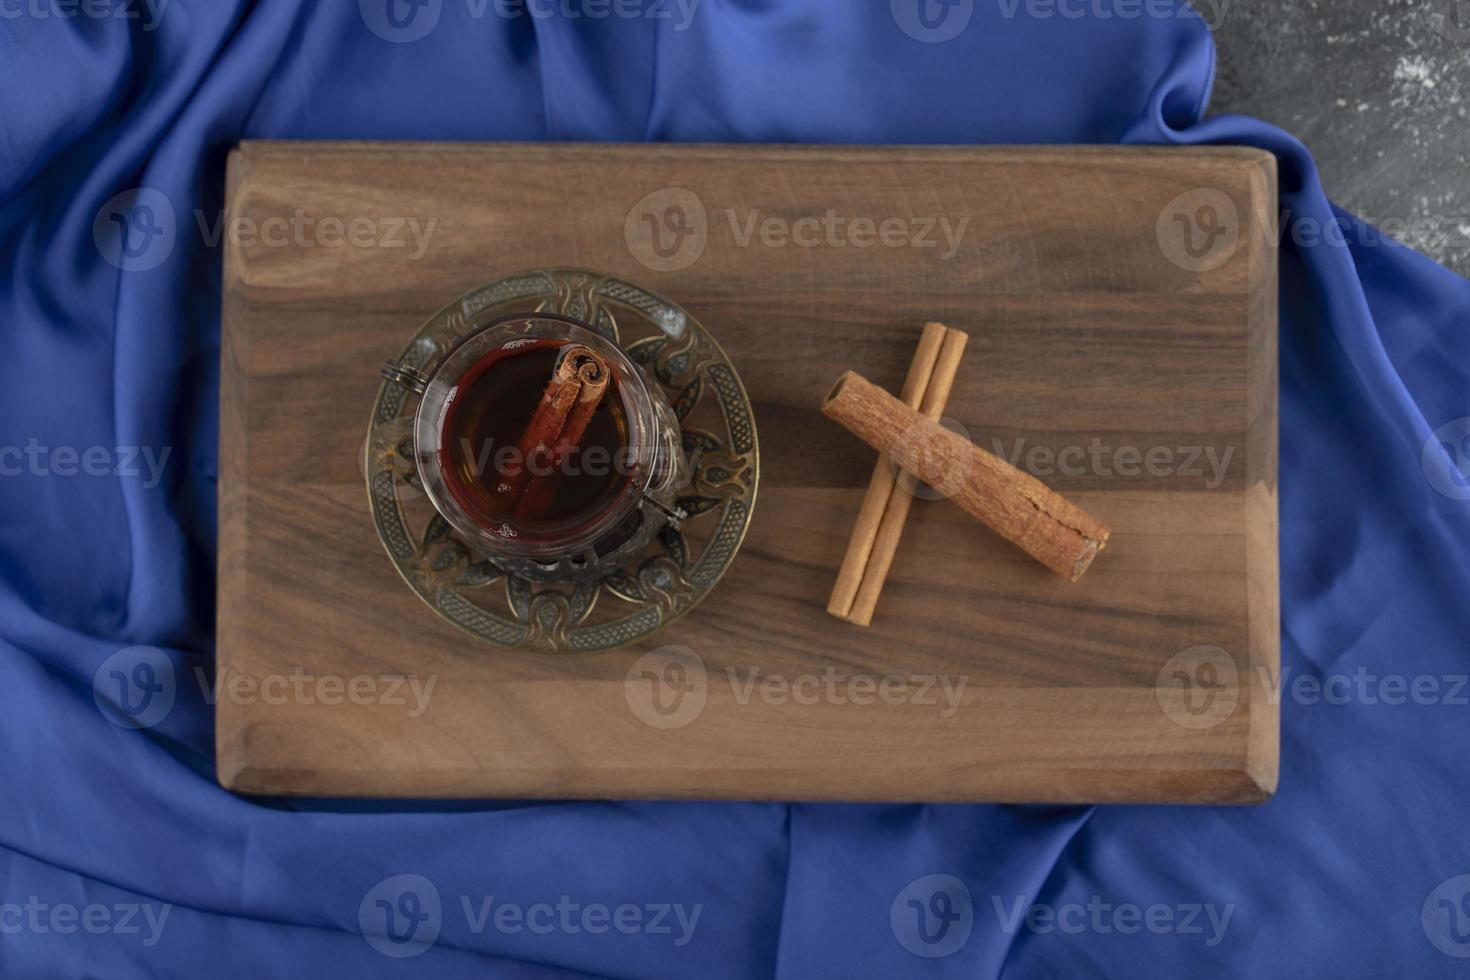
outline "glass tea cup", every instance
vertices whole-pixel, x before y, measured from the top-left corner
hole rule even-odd
[[[677,419],[662,391],[624,351],[583,322],[557,313],[506,315],[464,336],[429,376],[392,361],[383,368],[384,377],[420,396],[412,430],[417,470],[429,501],[464,541],[507,570],[536,580],[577,581],[609,574],[642,550],[663,525],[681,519],[673,502],[689,471]],[[559,453],[541,441],[528,451],[523,449],[534,414],[557,371],[580,366],[596,375],[606,368],[606,388],[575,444],[559,444]]]

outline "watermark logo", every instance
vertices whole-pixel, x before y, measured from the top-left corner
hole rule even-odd
[[[1218,28],[1224,21],[1230,0],[1196,0],[1193,4],[1177,0],[997,0],[1002,17],[1009,20],[1022,14],[1029,19],[1048,20],[1055,18],[1070,20],[1090,19],[1104,21],[1149,19],[1200,20],[1212,28]]]
[[[119,903],[113,904],[91,903],[81,906],[66,902],[52,903],[44,901],[37,895],[31,895],[23,902],[0,902],[0,936],[25,934],[38,935],[72,935],[82,931],[90,935],[139,936],[143,948],[153,948],[160,940],[173,906],[168,903]]]
[[[105,659],[93,674],[94,699],[99,709],[107,719],[117,726],[130,729],[144,729],[154,727],[166,718],[174,705],[177,687],[175,671],[172,662],[162,650],[149,646],[135,646],[122,649]]]
[[[1402,243],[1424,252],[1456,251],[1470,245],[1470,215],[1461,212],[1425,214],[1410,216],[1336,215],[1325,221],[1311,215],[1296,215],[1284,210],[1276,235],[1279,246],[1288,242],[1301,249],[1324,247],[1344,249],[1378,249],[1389,243]]]
[[[916,498],[922,500],[943,500],[951,498],[963,489],[971,475],[972,457],[967,454],[956,457],[944,453],[945,437],[925,427],[911,426],[900,433],[890,447],[887,457],[900,486]],[[967,442],[972,441],[968,429],[957,420],[946,417],[937,420],[942,428],[959,436]],[[933,484],[919,480],[913,473],[941,473],[939,481]]]
[[[600,21],[612,18],[624,20],[640,19],[667,22],[673,32],[685,32],[691,27],[701,0],[463,0],[463,13],[470,21],[480,21],[491,15],[504,20],[517,20],[524,17],[536,21]],[[442,13],[442,0],[359,0],[360,13],[364,22],[375,35],[394,43],[405,43],[419,40],[435,29]]]
[[[754,247],[777,249],[904,249],[933,255],[940,261],[952,261],[960,251],[970,222],[969,216],[844,214],[835,209],[795,216],[755,208],[722,210],[723,223],[709,214],[699,196],[683,188],[663,188],[644,197],[625,215],[624,238],[631,253],[641,264],[657,271],[676,271],[692,265],[702,256],[714,232],[728,233],[729,247],[743,249]]]
[[[194,216],[202,242],[209,248],[216,248],[225,237],[237,248],[328,248],[404,250],[406,259],[416,261],[426,254],[438,223],[438,217],[422,221],[417,216],[310,215],[302,208],[296,208],[290,216],[276,215],[259,221],[249,216],[228,216],[222,211],[216,212],[212,221],[202,209],[195,209]]]
[[[137,22],[142,32],[151,32],[158,27],[169,0],[0,0],[0,20],[16,20],[26,17],[41,20],[54,18],[68,22],[80,17],[92,20],[113,20]]]
[[[949,956],[960,950],[969,939],[974,925],[974,905],[970,891],[962,880],[950,874],[931,874],[912,881],[897,894],[890,906],[890,926],[897,941],[910,953],[923,958],[939,958]]]
[[[1431,22],[1436,33],[1451,41],[1458,43],[1470,42],[1470,0],[1434,0],[1430,5]]]
[[[378,952],[393,958],[405,958],[419,955],[435,943],[442,927],[442,908],[438,890],[430,880],[418,874],[399,874],[381,881],[365,895],[359,907],[358,918],[363,938]]]
[[[345,704],[401,707],[409,719],[418,720],[428,711],[438,675],[396,674],[309,674],[300,666],[293,667],[290,672],[259,675],[245,674],[226,667],[219,670],[212,682],[205,668],[195,666],[194,675],[204,702],[212,707],[222,701],[229,704],[281,706],[291,704],[309,707],[319,705],[331,707]]]
[[[1209,729],[1221,724],[1235,711],[1240,696],[1239,671],[1229,653],[1217,646],[1201,645],[1182,650],[1168,660],[1158,674],[1155,686],[1156,698],[1166,716],[1181,727],[1193,730]]]
[[[393,43],[409,43],[423,38],[435,28],[441,15],[442,0],[359,0],[360,15],[369,30],[383,40]]]
[[[1224,192],[1214,188],[1199,188],[1179,195],[1163,207],[1156,221],[1156,239],[1162,253],[1169,262],[1184,270],[1199,273],[1211,271],[1225,264],[1235,253],[1240,242],[1241,226],[1239,215],[1233,200]]]
[[[733,209],[726,209],[725,214],[735,247],[747,248],[756,243],[768,248],[837,249],[882,247],[892,249],[938,250],[937,257],[942,261],[952,260],[961,248],[970,220],[966,215],[955,222],[949,215],[911,216],[889,216],[845,215],[830,207],[821,215],[806,215],[793,220],[754,208],[740,215]]]
[[[1193,445],[1113,446],[1094,436],[1087,447],[1076,443],[1061,446],[1029,445],[1023,436],[1008,447],[1001,438],[992,438],[992,452],[1012,465],[1044,480],[1060,475],[1068,477],[1092,476],[1130,478],[1174,478],[1198,481],[1206,489],[1216,489],[1225,483],[1236,446],[1226,446],[1222,452],[1214,446]]]
[[[708,220],[703,202],[695,193],[686,189],[674,187],[655,190],[641,199],[630,209],[625,218],[624,233],[626,243],[631,253],[638,262],[651,270],[663,272],[679,271],[692,265],[702,256],[708,241]]]
[[[1180,2],[1174,5],[1178,11],[1177,16],[1182,17],[1196,16],[1203,21],[1211,30],[1217,30],[1223,25],[1230,7],[1230,0],[1189,0],[1189,3]]]
[[[433,946],[449,919],[455,930],[477,936],[492,932],[503,935],[558,936],[655,936],[679,949],[691,943],[705,905],[668,902],[623,903],[583,902],[566,893],[553,900],[521,902],[493,894],[451,894],[446,904],[433,882],[418,874],[399,874],[381,881],[365,895],[358,909],[359,924],[363,937],[376,951],[393,958],[411,958]]]
[[[1458,500],[1470,500],[1470,417],[1460,417],[1441,425],[1424,444],[1421,459],[1423,471],[1431,486],[1441,495]]]
[[[535,20],[561,20],[575,22],[583,19],[597,21],[613,18],[626,20],[643,19],[668,22],[673,32],[685,32],[691,27],[701,0],[465,0],[468,13],[474,19],[484,18],[487,8],[492,8],[495,15],[505,19],[516,19],[526,15]]]
[[[1013,896],[1009,902],[994,894],[991,903],[1001,933],[1012,936],[1021,929],[1040,936],[1056,932],[1068,935],[1087,933],[1132,935],[1146,931],[1156,935],[1202,936],[1205,947],[1213,948],[1223,942],[1236,906],[1232,903],[1222,906],[1212,903],[1152,904],[1145,906],[1130,902],[1114,903],[1094,894],[1085,902],[1069,902],[1057,904],[1028,902],[1026,896]]]
[[[725,671],[735,702],[743,707],[756,699],[773,706],[796,705],[868,706],[878,704],[894,706],[910,705],[934,708],[940,718],[947,719],[954,716],[962,705],[968,676],[921,674],[899,675],[847,674],[829,666],[821,673],[800,674],[793,677],[772,673],[763,673],[760,667],[751,667],[743,671],[728,666]]]
[[[1278,704],[1288,691],[1293,702],[1308,707],[1323,704],[1330,706],[1357,705],[1395,707],[1405,705],[1459,707],[1470,706],[1470,674],[1420,674],[1411,676],[1397,673],[1379,674],[1360,664],[1351,674],[1336,672],[1319,676],[1307,673],[1292,677],[1292,667],[1283,667],[1279,680],[1272,678],[1266,668],[1258,667],[1261,685],[1270,704]]]
[[[637,658],[625,676],[624,693],[629,708],[639,720],[653,728],[664,730],[681,728],[695,721],[704,709],[708,695],[708,676],[702,657],[687,647],[666,646]]]
[[[478,896],[460,895],[459,902],[465,929],[472,934],[481,935],[490,929],[508,935],[527,933],[538,936],[555,935],[603,935],[611,933],[668,937],[673,947],[682,948],[690,943],[704,908],[702,903],[693,904],[658,902],[636,904],[627,902],[614,906],[599,902],[583,903],[564,893],[554,903],[543,901],[523,904],[489,895]]]
[[[95,245],[104,260],[120,270],[132,272],[145,271],[156,267],[166,260],[172,252],[177,238],[177,227],[173,206],[164,194],[154,188],[140,187],[120,192],[106,201],[94,219],[92,231]]]
[[[894,21],[904,33],[915,40],[926,43],[943,43],[954,39],[966,30],[974,16],[974,0],[890,0],[890,8]]]
[[[1470,958],[1470,873],[1451,878],[1440,884],[1426,897],[1421,910],[1421,923],[1426,936],[1439,951],[1453,958]]]
[[[1303,707],[1356,705],[1391,708],[1406,706],[1463,708],[1470,705],[1470,674],[1421,674],[1379,673],[1361,664],[1351,672],[1297,673],[1288,665],[1278,672],[1261,663],[1253,666],[1245,676],[1219,647],[1203,646],[1186,650],[1172,658],[1160,672],[1155,690],[1160,704],[1169,718],[1187,729],[1208,729],[1228,720],[1236,707],[1244,676],[1251,677],[1266,703],[1276,706],[1286,698]]]
[[[16,477],[21,476],[75,478],[80,476],[95,477],[109,476],[141,480],[142,489],[151,490],[157,487],[163,478],[172,447],[166,446],[159,451],[147,446],[47,446],[32,436],[24,446],[16,445],[0,446],[0,477]]]

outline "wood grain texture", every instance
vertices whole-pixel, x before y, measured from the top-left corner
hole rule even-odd
[[[229,161],[222,345],[217,749],[220,782],[242,792],[348,795],[906,800],[1259,802],[1276,789],[1278,660],[1275,165],[1270,155],[1240,148],[923,148],[245,143]],[[380,367],[433,311],[476,285],[524,268],[575,265],[615,273],[670,297],[708,326],[739,369],[755,408],[763,455],[759,501],[742,551],[713,595],[650,643],[610,653],[560,658],[501,652],[442,623],[398,578],[374,534],[358,462]],[[823,396],[844,367],[898,391],[924,321],[945,321],[972,336],[946,412],[977,442],[1029,471],[1113,527],[1109,546],[1081,582],[1064,582],[947,502],[916,502],[872,628],[836,623],[824,609],[875,454],[819,414]],[[666,217],[670,187],[697,196],[705,241],[696,262],[670,272],[642,265],[624,234],[648,213]],[[703,707],[645,721],[666,646],[680,646],[686,693]],[[1203,261],[1170,245],[1168,228],[1209,206],[1230,233]],[[835,219],[897,220],[886,244],[837,244],[827,232]],[[312,221],[366,219],[357,237],[267,232],[299,215]],[[423,711],[388,697],[383,679],[404,675],[435,682]],[[337,693],[364,677],[378,684],[368,704]],[[939,219],[963,229],[951,253]],[[935,248],[904,244],[928,225]],[[780,243],[782,227],[814,245]]]

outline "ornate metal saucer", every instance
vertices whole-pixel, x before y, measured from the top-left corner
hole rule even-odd
[[[461,540],[429,503],[415,471],[412,428],[418,397],[387,381],[379,387],[362,459],[376,531],[395,567],[415,593],[450,624],[501,648],[553,654],[593,652],[645,639],[694,606],[713,588],[738,551],[751,517],[759,476],[758,444],[750,402],[733,366],[706,329],[677,305],[624,280],[584,270],[554,269],[524,272],[477,288],[435,314],[414,336],[397,361],[429,375],[454,344],[467,333],[510,312],[557,312],[582,320],[619,345],[664,388],[679,419],[693,477],[676,502],[686,518],[662,529],[657,539],[606,579],[574,585],[534,582],[503,568]]]

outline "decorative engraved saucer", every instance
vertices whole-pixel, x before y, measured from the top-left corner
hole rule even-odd
[[[653,544],[605,579],[573,585],[537,583],[510,572],[462,541],[428,501],[415,469],[412,423],[418,397],[387,381],[379,389],[364,450],[364,472],[376,530],[395,567],[416,594],[451,624],[499,647],[542,653],[583,653],[621,646],[647,637],[696,605],[715,585],[738,551],[751,517],[759,476],[758,444],[750,402],[731,363],[704,327],[678,306],[628,282],[591,271],[556,269],[524,272],[477,288],[435,314],[415,335],[397,362],[429,375],[462,335],[511,312],[557,312],[582,320],[619,345],[664,388],[679,420],[693,475],[676,502],[686,519],[662,529]]]

